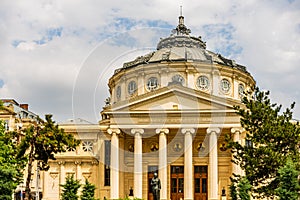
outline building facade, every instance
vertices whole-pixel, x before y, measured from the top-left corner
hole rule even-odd
[[[241,127],[239,118],[232,107],[239,104],[244,91],[250,89],[255,85],[255,81],[245,67],[238,64],[231,60],[207,50],[206,45],[201,39],[190,35],[191,31],[184,25],[184,17],[180,16],[178,25],[169,37],[160,40],[155,51],[124,64],[122,68],[117,69],[109,81],[109,88],[111,92],[111,104],[103,109],[100,125],[106,127],[103,131],[105,136],[110,139],[110,194],[109,198],[114,199],[128,195],[131,188],[134,197],[146,199],[153,199],[149,184],[154,172],[158,172],[162,187],[160,199],[208,199],[213,200],[221,198],[222,190],[227,196],[231,173],[242,173],[239,168],[231,163],[232,156],[225,143],[225,135],[229,134],[237,141],[242,141],[243,131]]]
[[[5,131],[17,131],[21,133],[20,141],[22,136],[24,136],[23,132],[22,130],[29,127],[30,126],[36,126],[38,122],[38,115],[29,110],[29,105],[27,104],[19,104],[16,100],[12,99],[0,99],[1,103],[3,103],[3,107],[0,110],[0,120],[4,121]],[[16,188],[14,195],[14,199],[21,199],[22,193],[24,192],[25,188],[25,184],[23,183]],[[36,182],[32,181],[31,188],[33,194],[37,191]],[[33,171],[32,177],[36,177],[36,173],[34,172]],[[34,168],[36,168],[36,164],[34,162]],[[25,179],[27,177],[24,177],[24,181]]]
[[[84,179],[88,179],[97,186],[96,197],[102,199],[116,199],[128,196],[152,200],[153,196],[151,190],[150,181],[156,171],[161,181],[160,199],[213,200],[221,199],[222,193],[228,197],[231,173],[241,174],[239,167],[231,163],[232,155],[230,151],[226,149],[225,135],[230,135],[236,141],[244,143],[243,137],[244,133],[234,109],[234,105],[239,105],[243,92],[255,86],[255,81],[245,67],[206,49],[206,43],[202,41],[201,37],[194,37],[184,23],[184,17],[180,16],[178,25],[169,37],[160,40],[157,46],[157,50],[146,55],[141,56],[130,62],[124,63],[122,68],[117,69],[109,80],[110,100],[101,112],[101,120],[97,126],[81,120],[69,121],[60,125],[67,133],[72,133],[82,140],[82,144],[79,148],[57,156],[57,161],[51,161],[51,166],[48,172],[43,172],[42,180],[43,199],[51,200],[58,199],[61,192],[59,185],[63,183],[67,175],[73,174],[84,183]]]

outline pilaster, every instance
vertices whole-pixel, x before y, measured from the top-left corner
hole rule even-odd
[[[65,168],[64,164],[65,166],[65,161],[58,161],[58,165],[60,166],[60,171],[59,176],[60,174],[59,179],[59,185],[64,184],[65,182]],[[59,188],[59,197],[60,197],[62,193],[62,189],[60,186]]]
[[[220,78],[220,73],[216,68],[214,71],[213,69],[212,76],[212,91],[213,95],[219,96],[220,95],[219,92],[220,90],[219,88],[220,84],[219,86],[220,82],[219,84]]]
[[[81,161],[75,161],[76,169],[76,178],[77,180],[81,180]]]

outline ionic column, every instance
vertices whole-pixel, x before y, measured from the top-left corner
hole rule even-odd
[[[166,134],[170,133],[169,132],[169,129],[156,129],[156,133],[159,134],[159,177],[161,181],[160,199],[162,200],[166,200],[167,198],[167,139]]]
[[[142,185],[143,181],[142,176],[142,136],[141,136],[144,132],[144,130],[142,129],[131,129],[131,132],[134,136],[135,137],[134,142],[134,195],[137,199],[138,198],[142,199],[142,189],[143,189]]]
[[[241,144],[240,137],[241,132],[242,134],[243,129],[241,128],[231,128],[231,132],[233,135],[233,141],[235,142],[239,142],[237,143]],[[232,163],[233,167],[232,172],[233,173],[237,175],[242,175],[242,171],[239,165],[238,165],[234,163]],[[234,157],[233,157],[236,153],[232,155],[232,159],[234,159]]]
[[[119,141],[118,134],[120,134],[120,130],[118,129],[108,129],[107,131],[110,135],[111,133],[111,146],[110,173],[110,199],[119,199]]]
[[[209,191],[209,199],[212,200],[217,200],[218,198],[218,152],[217,138],[219,133],[220,133],[220,129],[218,128],[209,128],[207,129],[207,133],[209,136],[209,180],[210,184]]]
[[[191,128],[192,129],[182,129],[181,131],[184,135],[185,133],[184,140],[184,199],[187,200],[192,200],[193,198],[193,166],[192,159],[193,161],[192,148],[193,136],[191,135],[195,133],[195,129]]]

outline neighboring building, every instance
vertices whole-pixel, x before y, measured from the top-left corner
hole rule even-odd
[[[158,172],[162,187],[160,192],[162,200],[171,199],[177,199],[214,200],[221,199],[222,189],[229,199],[230,176],[233,172],[238,174],[242,172],[239,167],[231,163],[232,153],[225,148],[225,134],[231,134],[235,141],[244,142],[244,134],[240,124],[240,120],[233,107],[240,104],[240,100],[244,90],[248,90],[255,85],[254,79],[244,66],[237,64],[232,60],[225,58],[206,49],[206,44],[198,37],[190,36],[190,30],[184,25],[184,17],[180,16],[178,25],[169,37],[160,40],[155,51],[124,64],[122,68],[117,69],[109,81],[110,100],[101,113],[102,120],[97,124],[92,124],[81,119],[71,120],[59,125],[68,133],[72,133],[83,142],[81,146],[56,156],[57,160],[50,162],[50,170],[41,174],[42,179],[41,186],[44,200],[56,200],[60,198],[61,190],[59,185],[64,183],[67,175],[72,174],[84,184],[84,179],[88,179],[96,185],[96,198],[105,199],[116,199],[128,196],[152,200],[153,196],[151,192],[150,182],[154,172]]]
[[[5,123],[6,130],[11,131],[15,130],[19,130],[24,127],[26,127],[32,124],[36,124],[38,119],[38,115],[35,114],[29,110],[29,105],[27,104],[20,104],[16,101],[13,99],[0,99],[1,102],[2,100],[3,105],[3,109],[0,110],[0,120],[3,120]]]
[[[71,133],[77,138],[79,138],[82,142],[77,149],[70,149],[65,153],[61,153],[56,155],[56,160],[49,160],[50,169],[47,171],[42,173],[43,180],[41,184],[43,195],[43,200],[55,200],[60,199],[62,189],[60,185],[65,183],[65,178],[70,175],[74,175],[74,178],[81,180],[81,183],[84,184],[86,179],[95,184],[97,188],[94,194],[98,197],[102,196],[100,194],[101,183],[103,182],[103,178],[99,176],[100,172],[99,165],[99,160],[103,151],[101,151],[102,142],[105,141],[101,137],[99,125],[91,123],[82,119],[77,119],[73,120],[69,120],[65,122],[59,124],[59,127],[65,130],[66,133]]]
[[[3,108],[1,109],[0,110],[0,120],[3,120],[5,124],[4,123],[6,131],[20,131],[22,134],[22,129],[26,128],[32,125],[34,126],[37,125],[38,121],[38,115],[34,113],[29,110],[29,105],[27,104],[19,104],[16,100],[12,99],[0,99],[0,100],[3,104]],[[14,197],[16,199],[21,199],[21,195],[24,190],[25,186],[24,182],[18,186],[15,192]],[[35,181],[33,181],[31,185],[32,192],[34,193],[36,192],[36,188]],[[35,177],[35,171],[32,175],[32,177]],[[36,167],[35,163],[34,164]],[[25,181],[25,176],[24,179]]]

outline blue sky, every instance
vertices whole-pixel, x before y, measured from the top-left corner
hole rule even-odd
[[[64,121],[70,118],[81,117],[96,123],[100,117],[99,113],[108,95],[107,81],[115,69],[121,67],[123,63],[154,50],[160,38],[168,36],[173,28],[177,27],[180,6],[182,5],[186,24],[194,36],[202,36],[203,40],[207,42],[207,49],[221,54],[226,57],[233,59],[238,63],[246,66],[257,82],[258,86],[262,89],[271,91],[272,100],[286,107],[296,100],[295,117],[300,119],[300,91],[298,87],[300,75],[300,1],[284,0],[247,0],[243,1],[233,0],[218,0],[204,1],[188,0],[184,1],[158,0],[149,1],[143,0],[106,1],[80,0],[65,1],[53,0],[40,0],[17,1],[3,0],[0,7],[0,98],[14,98],[20,103],[29,103],[31,110],[42,116],[48,113],[52,113],[57,121]],[[74,107],[86,108],[85,114],[81,109],[80,114],[74,114]],[[73,103],[76,96],[87,97]]]

